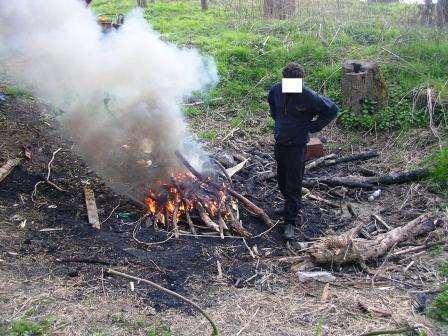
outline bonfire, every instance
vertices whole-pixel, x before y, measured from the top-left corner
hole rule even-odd
[[[179,237],[180,226],[186,226],[193,234],[197,234],[197,229],[218,232],[223,239],[226,231],[232,231],[240,236],[247,237],[251,235],[242,225],[240,218],[238,205],[235,198],[239,199],[255,215],[263,219],[264,211],[256,206],[246,198],[232,190],[230,186],[230,180],[223,180],[216,176],[203,176],[192,167],[180,153],[175,153],[187,169],[173,174],[168,181],[158,180],[154,188],[150,189],[145,199],[145,203],[150,217],[149,219],[155,227],[161,227],[168,230],[173,230],[175,236]]]

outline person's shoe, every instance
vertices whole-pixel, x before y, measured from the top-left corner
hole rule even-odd
[[[295,235],[295,228],[293,225],[289,224],[284,224],[282,228],[282,235],[285,240],[290,240],[294,239]]]

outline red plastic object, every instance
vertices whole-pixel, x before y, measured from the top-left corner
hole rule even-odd
[[[324,155],[324,148],[323,144],[319,138],[312,137],[310,140],[307,144],[306,160],[309,160],[321,157]]]

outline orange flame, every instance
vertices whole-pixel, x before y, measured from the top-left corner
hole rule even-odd
[[[226,194],[224,190],[220,190],[215,194],[205,193],[201,193],[201,188],[206,189],[204,183],[200,183],[188,172],[181,172],[173,175],[170,182],[160,181],[156,181],[157,190],[149,189],[148,196],[144,199],[148,209],[148,213],[153,216],[158,223],[167,224],[168,220],[173,220],[175,212],[177,221],[185,218],[187,213],[194,209],[197,202],[201,203],[212,217],[217,216],[224,203],[226,198]]]

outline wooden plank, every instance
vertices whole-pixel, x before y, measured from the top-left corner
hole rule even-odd
[[[89,223],[91,224],[93,228],[99,229],[101,228],[101,224],[99,220],[95,197],[93,190],[87,185],[85,185],[84,188],[85,199],[87,210]]]
[[[10,159],[1,167],[0,168],[0,182],[2,182],[10,173],[13,169],[21,163],[23,159],[19,158],[14,158],[16,159]]]

